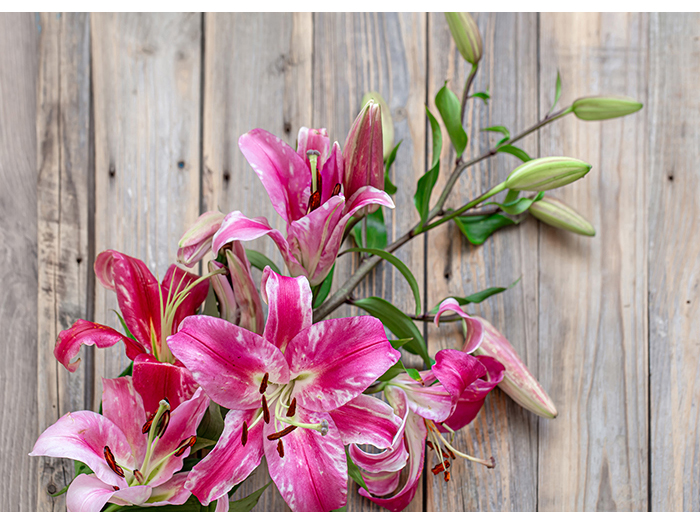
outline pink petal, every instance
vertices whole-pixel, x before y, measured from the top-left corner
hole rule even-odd
[[[437,362],[433,365],[432,370],[436,377],[444,387],[451,395],[455,402],[461,396],[462,392],[478,379],[486,374],[486,369],[479,359],[466,353],[450,349],[446,349],[438,352],[435,358]]]
[[[220,317],[227,320],[233,324],[237,324],[240,316],[238,305],[229,279],[226,275],[218,274],[211,277],[210,281],[217,298]],[[209,261],[208,265],[209,273],[226,267],[222,264],[216,261]]]
[[[347,461],[340,433],[329,414],[306,411],[301,407],[297,407],[296,417],[305,422],[318,423],[325,419],[329,425],[328,433],[323,437],[319,431],[299,428],[282,438],[284,449],[284,457],[280,458],[277,448],[278,443],[264,438],[263,443],[270,475],[284,500],[293,511],[309,512],[330,511],[344,506],[347,498]],[[273,419],[270,424],[265,425],[265,436],[281,430],[284,426],[274,427],[277,420]]]
[[[394,472],[387,472],[375,473],[363,472],[362,476],[371,494],[378,496],[384,496],[390,494],[395,491],[398,487],[401,475],[401,471],[396,471]]]
[[[230,503],[228,494],[225,494],[216,500],[217,504],[216,505],[215,512],[229,512]]]
[[[333,192],[337,184],[343,184],[343,177],[344,169],[343,158],[339,144],[335,142],[332,148],[331,154],[327,161],[323,164],[321,171],[322,182],[321,195],[321,203],[325,203],[333,196]]]
[[[238,325],[246,329],[259,334],[263,334],[264,324],[264,315],[260,296],[254,284],[248,260],[241,242],[233,242],[233,251],[227,251],[226,253],[233,291],[240,314],[240,319]]]
[[[393,408],[378,398],[362,394],[346,404],[334,410],[330,413],[339,431],[344,444],[347,445],[351,443],[370,444],[378,448],[386,448],[390,447],[403,421],[394,414]]]
[[[122,506],[134,505],[139,506],[143,505],[150,496],[152,492],[152,488],[147,485],[138,485],[115,491],[109,501],[110,502]]]
[[[145,456],[147,443],[147,438],[142,432],[142,427],[146,422],[147,418],[141,397],[134,388],[132,377],[127,376],[113,379],[103,378],[102,412],[105,417],[114,423],[123,431],[126,438],[131,447],[136,465],[141,465]]]
[[[101,481],[94,475],[79,474],[72,482],[66,494],[66,504],[68,512],[99,512],[108,501],[120,505],[141,504],[150,496],[151,488],[147,486],[134,486],[115,491],[113,487]]]
[[[454,400],[452,395],[447,391],[443,385],[437,384],[430,386],[424,386],[411,378],[406,374],[401,374],[390,381],[390,385],[400,388],[405,393],[410,410],[427,419],[438,421],[442,421],[448,417],[452,413],[454,405]],[[434,377],[430,371],[421,372],[421,377],[423,378],[426,385],[431,384],[430,377]]]
[[[183,270],[175,265],[170,265],[162,282],[163,305],[165,306],[174,301],[177,294],[184,290],[201,277],[197,275]],[[170,334],[176,332],[181,321],[186,317],[195,314],[206,298],[209,289],[209,285],[208,281],[204,280],[191,289],[177,309],[172,326],[169,328]]]
[[[305,215],[310,193],[311,175],[305,161],[289,146],[279,138],[262,129],[255,129],[239,137],[238,145],[241,151],[262,182],[277,213],[288,223],[298,219]]]
[[[353,195],[361,188],[365,186],[371,186],[383,190],[384,186],[383,143],[381,117],[381,112],[378,104],[367,103],[356,119],[347,137],[345,145],[343,149],[345,158],[345,194],[349,197]]]
[[[185,488],[185,484],[188,478],[189,472],[182,472],[174,475],[165,482],[153,488],[150,496],[143,505],[144,506],[182,505],[190,498],[191,492]]]
[[[241,442],[242,427],[244,420],[250,426],[257,410],[242,411],[230,410],[226,415],[223,432],[213,450],[201,461],[195,466],[189,475],[186,488],[192,491],[202,504],[207,505],[212,501],[224,496],[234,485],[243,481],[260,463],[263,453],[263,425],[261,421],[249,430],[247,443],[244,447]]]
[[[178,333],[168,338],[168,345],[173,353],[192,373],[195,380],[215,402],[228,408],[243,410],[261,407],[259,388],[265,374],[269,372],[269,381],[275,383],[287,383],[289,379],[289,368],[281,351],[258,335],[236,326],[225,320],[202,315],[188,317],[184,320]]]
[[[262,298],[269,305],[268,316],[263,335],[266,340],[284,352],[288,344],[298,333],[312,325],[312,293],[307,279],[303,277],[294,278],[282,276],[266,267],[263,272],[261,287]]]
[[[183,402],[191,398],[197,388],[197,384],[189,370],[182,366],[161,362],[149,354],[143,354],[134,359],[133,378],[133,385],[142,398],[147,418],[157,411],[160,400],[167,399],[172,409],[176,408]]]
[[[479,319],[471,317],[465,313],[457,301],[453,298],[446,298],[440,305],[437,313],[434,319],[436,326],[439,326],[439,319],[444,312],[449,311],[454,311],[465,320],[467,327],[467,336],[461,351],[469,354],[478,348],[483,339],[483,326]]]
[[[289,343],[285,356],[289,362],[292,378],[296,378],[292,395],[296,397],[299,404],[310,410],[321,411],[329,411],[338,408],[359,395],[374,381],[399,359],[400,353],[389,344],[382,323],[369,315],[351,318],[333,319],[322,321],[301,332]]]
[[[195,222],[185,233],[180,240],[178,245],[177,260],[182,264],[190,268],[204,257],[211,248],[212,238],[221,225],[225,215],[218,211],[209,211],[202,214]]]
[[[310,173],[310,163],[307,154],[307,150],[315,150],[319,152],[318,167],[324,166],[328,157],[330,146],[330,142],[326,128],[318,129],[310,129],[306,127],[302,127],[299,131],[297,141],[297,154],[305,160]]]
[[[127,356],[132,359],[146,351],[140,344],[109,327],[80,319],[69,328],[60,332],[54,350],[54,356],[69,372],[74,372],[79,366],[80,358],[73,363],[69,362],[78,354],[82,345],[95,345],[99,348],[105,348],[113,346],[122,340],[125,344]]]

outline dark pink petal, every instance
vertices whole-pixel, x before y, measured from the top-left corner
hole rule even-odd
[[[454,298],[446,298],[440,305],[437,313],[434,319],[436,326],[439,326],[439,319],[444,312],[449,311],[453,311],[463,318],[467,326],[467,335],[461,351],[469,354],[478,348],[482,341],[483,337],[483,326],[479,319],[471,317],[462,310],[462,308]]]
[[[46,456],[78,460],[88,465],[103,482],[125,488],[127,484],[125,480],[112,471],[105,460],[104,447],[108,445],[118,465],[132,469],[136,467],[129,442],[120,428],[114,423],[102,415],[87,411],[81,411],[66,414],[42,433],[35,444],[30,456]]]
[[[432,370],[436,377],[444,387],[451,395],[455,402],[460,397],[463,391],[478,379],[486,374],[486,369],[479,359],[466,353],[450,349],[446,349],[438,352],[435,358],[437,362],[433,365]]]
[[[177,408],[181,403],[191,398],[197,388],[197,383],[189,370],[182,366],[161,362],[149,354],[143,354],[134,359],[133,378],[133,385],[142,398],[147,418],[157,411],[160,400],[167,399],[171,405],[171,409]]]
[[[342,190],[344,168],[343,157],[339,146],[336,141],[333,145],[330,156],[323,166],[321,173],[322,178],[321,199],[321,203],[327,202],[333,195],[336,185],[340,184]]]
[[[234,242],[231,251],[226,252],[229,271],[237,306],[240,313],[238,325],[243,328],[259,334],[263,333],[265,319],[260,296],[255,286],[245,250],[240,242]]]
[[[131,447],[136,465],[141,465],[145,456],[147,443],[147,438],[142,432],[142,427],[146,423],[147,418],[141,397],[136,391],[133,384],[132,377],[127,376],[113,379],[103,378],[102,412],[105,417],[117,425],[122,431]]]
[[[388,404],[375,397],[362,394],[330,413],[339,431],[344,444],[347,445],[351,443],[369,444],[382,449],[390,447],[401,425],[402,421]]]
[[[168,345],[173,353],[192,373],[195,380],[215,402],[227,408],[243,410],[261,407],[259,388],[265,374],[269,373],[269,381],[275,383],[287,383],[289,379],[289,368],[282,352],[260,336],[232,324],[225,320],[202,315],[188,317],[184,320],[178,333],[168,338]]]
[[[312,300],[313,296],[307,279],[303,277],[286,277],[278,274],[266,267],[263,272],[261,287],[262,298],[269,305],[268,316],[263,335],[266,340],[284,352],[288,344],[298,333],[312,325],[313,319]]]
[[[221,225],[224,218],[224,214],[218,211],[210,211],[202,214],[195,222],[185,233],[179,241],[177,256],[178,262],[190,268],[205,256],[211,248],[212,238]]]
[[[387,472],[375,473],[363,472],[362,476],[371,494],[378,496],[384,496],[390,494],[395,491],[398,487],[401,475],[401,471],[396,471],[394,472]]]
[[[348,198],[353,195],[361,188],[365,186],[373,186],[383,191],[384,185],[383,152],[383,140],[382,135],[381,112],[378,104],[372,103],[367,103],[354,122],[348,135],[343,149],[345,160],[345,193]]]
[[[382,324],[378,319],[368,316],[350,318],[333,319],[322,321],[301,332],[289,343],[285,356],[289,362],[292,378],[296,378],[293,394],[301,406],[314,411],[328,411],[338,408],[359,395],[374,381],[399,359],[400,353],[389,344]]]
[[[250,165],[257,174],[266,190],[274,208],[281,217],[288,223],[298,219],[305,215],[310,193],[311,175],[306,163],[292,148],[279,138],[262,129],[255,129],[239,137],[238,145],[241,151]]]
[[[66,504],[68,512],[99,512],[107,502],[111,502],[120,505],[143,504],[151,493],[151,486],[134,486],[115,491],[113,487],[101,481],[94,475],[79,474],[72,482],[66,494]]]
[[[190,472],[181,472],[174,475],[169,479],[163,483],[153,488],[150,496],[142,506],[182,505],[189,499],[191,492],[184,487]]]
[[[164,307],[168,304],[174,302],[177,294],[185,290],[188,286],[196,281],[200,276],[183,270],[175,265],[171,265],[168,269],[161,285],[162,289]],[[209,284],[206,279],[195,286],[185,297],[183,301],[177,309],[172,326],[169,328],[170,334],[176,332],[181,321],[186,317],[195,314],[206,298],[209,288]]]
[[[330,149],[330,142],[326,128],[318,129],[310,129],[306,127],[302,127],[299,131],[297,141],[297,154],[306,162],[309,172],[311,168],[307,153],[310,150],[317,150],[320,154],[317,165],[319,169],[323,166],[328,158],[328,154]]]
[[[418,414],[422,417],[436,421],[441,421],[445,419],[452,413],[454,405],[454,400],[452,395],[447,391],[443,385],[437,384],[430,386],[424,386],[411,378],[406,374],[401,374],[390,381],[390,385],[400,388],[405,392],[410,410]],[[425,371],[420,373],[426,385],[431,383],[430,378],[435,376],[431,371]]]
[[[284,457],[280,458],[277,448],[277,441],[262,439],[270,475],[284,500],[293,511],[311,512],[330,511],[344,506],[347,498],[347,461],[340,434],[329,414],[306,411],[301,407],[297,407],[297,418],[308,423],[320,423],[324,418],[329,424],[328,433],[323,437],[319,431],[299,428],[282,438],[284,449]],[[270,424],[265,424],[265,436],[280,431],[285,425],[274,427],[277,420],[273,419]]]
[[[147,351],[140,344],[109,327],[99,324],[79,319],[69,328],[60,332],[54,350],[54,356],[69,372],[74,372],[79,366],[80,358],[71,364],[71,360],[79,353],[81,345],[95,345],[99,348],[105,348],[113,346],[122,340],[125,344],[127,356],[131,359]]]
[[[192,469],[185,487],[193,493],[203,505],[207,505],[212,501],[226,495],[229,490],[236,484],[242,482],[260,463],[263,453],[263,425],[261,421],[249,430],[247,443],[244,447],[241,442],[242,426],[244,421],[250,426],[257,410],[242,411],[230,410],[226,415],[223,432],[217,443],[211,452]]]

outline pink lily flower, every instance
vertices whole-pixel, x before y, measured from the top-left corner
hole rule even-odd
[[[182,264],[190,268],[203,258],[210,249],[213,236],[220,227],[224,217],[223,213],[216,211],[210,211],[202,214],[188,230],[183,235],[179,242],[179,248],[177,254],[177,261]]]
[[[199,388],[191,398],[172,410],[167,401],[163,400],[154,416],[148,419],[142,398],[136,391],[131,376],[113,379],[103,379],[103,415],[88,411],[82,411],[66,414],[41,434],[29,456],[45,456],[74,459],[85,463],[94,473],[89,475],[81,474],[72,482],[67,492],[66,501],[69,511],[99,511],[108,503],[119,505],[155,506],[184,504],[191,492],[185,488],[188,472],[177,473],[182,467],[185,452],[196,443],[196,430],[209,404],[209,398]],[[228,504],[222,501],[222,509]]]
[[[334,143],[332,149],[325,129],[300,128],[297,152],[277,137],[261,129],[254,129],[239,138],[239,148],[260,179],[272,202],[274,208],[287,224],[286,236],[271,227],[264,217],[249,219],[238,210],[228,214],[213,239],[213,249],[215,253],[232,241],[250,241],[268,234],[281,252],[291,276],[305,276],[313,287],[320,284],[328,274],[336,259],[348,219],[369,205],[380,205],[393,208],[394,204],[388,194],[372,185],[379,183],[367,175],[361,157],[364,153],[359,148],[365,142],[355,145],[352,168],[358,175],[353,180],[350,194],[342,184],[350,184],[344,178],[344,159],[338,144]],[[379,158],[381,158],[381,125],[379,125]],[[364,177],[362,187],[355,187],[360,175]],[[368,147],[377,140],[372,140]]]
[[[400,423],[390,408],[374,397],[361,395],[366,388],[399,359],[400,354],[389,345],[382,323],[369,316],[327,320],[312,325],[312,293],[306,277],[282,277],[267,268],[263,271],[262,294],[270,309],[262,337],[218,318],[199,316],[185,318],[178,333],[167,339],[172,351],[192,372],[195,379],[217,404],[230,409],[226,416],[224,430],[216,446],[192,471],[186,485],[204,505],[217,498],[249,475],[265,455],[271,477],[290,508],[296,511],[327,511],[342,507],[347,498],[347,467],[344,445],[356,442],[371,444],[383,448],[390,446]]]
[[[346,139],[344,147],[344,182],[345,194],[349,198],[362,188],[366,186],[371,186],[383,191],[384,187],[383,138],[381,114],[380,106],[370,99],[356,118]]]
[[[190,373],[175,360],[166,344],[166,338],[174,332],[183,318],[195,313],[206,297],[208,290],[208,284],[205,279],[170,265],[161,285],[142,261],[113,250],[108,250],[98,255],[95,262],[96,276],[103,286],[116,292],[119,306],[125,323],[135,340],[107,326],[80,319],[69,328],[60,332],[54,351],[55,358],[70,372],[75,372],[81,359],[71,362],[79,352],[82,344],[95,345],[99,348],[111,347],[121,341],[125,343],[127,356],[134,361],[134,386],[143,397],[147,412],[151,414],[155,412],[161,399],[168,398],[175,409],[182,401],[190,398],[197,387]]]

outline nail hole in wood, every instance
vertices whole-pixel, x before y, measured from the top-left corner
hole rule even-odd
[[[223,174],[223,178],[226,183],[228,183],[230,179],[230,173],[226,171]]]
[[[57,491],[56,485],[50,484],[47,487],[47,492],[50,494],[55,494]]]
[[[690,304],[692,302],[689,300],[687,300],[687,304]]]
[[[290,133],[292,128],[291,127],[291,123],[285,121],[284,124],[284,130],[286,134],[288,134]]]
[[[116,169],[115,169],[114,165],[110,165],[109,170],[109,176],[112,178],[114,178],[116,173]]]
[[[181,160],[182,161],[179,161],[177,165],[179,169],[184,169],[185,165],[185,162]]]
[[[674,180],[674,176],[673,174],[669,174],[668,176],[668,180],[672,182]]]
[[[81,264],[82,262],[82,257],[77,257],[76,260],[77,264]]]

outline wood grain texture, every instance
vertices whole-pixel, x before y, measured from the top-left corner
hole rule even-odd
[[[286,224],[276,213],[260,181],[238,148],[238,137],[254,128],[262,128],[278,136],[294,147],[299,127],[311,123],[312,14],[269,14],[207,14],[205,21],[204,94],[203,127],[203,211],[220,209],[224,213],[239,209],[248,217],[266,216],[273,228],[286,232]],[[265,461],[236,494],[235,498],[243,497],[260,488],[270,480]],[[262,496],[257,508],[272,511],[289,510],[273,484]],[[264,253],[280,267],[285,268],[282,258],[271,240],[263,238],[246,245]],[[254,278],[259,280],[261,273],[254,269]]]
[[[143,260],[153,273],[162,278],[170,264],[175,262],[178,239],[199,214],[200,176],[200,154],[201,16],[196,14],[94,14],[91,24],[95,134],[95,253],[108,249],[114,249]],[[96,353],[96,377],[116,377],[129,362],[120,346]],[[95,321],[119,327],[119,321],[111,310],[116,308],[116,295],[98,285],[96,289]],[[101,396],[101,384],[96,384],[94,406],[98,407]]]
[[[27,456],[38,436],[37,399],[37,272],[36,113],[36,96],[39,35],[33,14],[4,14],[0,15],[0,152],[0,278],[3,290],[0,302],[0,328],[3,334],[2,355],[4,364],[0,369],[0,450],[0,469],[5,474],[0,489],[0,510],[6,512],[35,510],[37,497],[37,473],[40,469],[40,460]]]
[[[359,111],[363,95],[369,91],[379,91],[390,107],[395,127],[395,141],[403,140],[393,170],[393,180],[400,189],[393,197],[397,209],[393,211],[385,210],[384,215],[390,243],[414,225],[418,217],[412,202],[416,183],[423,172],[425,164],[425,115],[424,111],[426,59],[426,14],[372,14],[368,13],[346,14],[314,14],[314,32],[313,127],[327,127],[331,138],[343,145],[347,132]],[[415,307],[413,296],[403,276],[390,265],[382,264],[356,292],[358,297],[374,295],[385,298],[404,311],[411,313]],[[424,253],[422,240],[418,239],[394,253],[410,267],[423,291]],[[357,495],[357,486],[351,482],[349,492],[348,511],[379,510],[378,506]],[[334,286],[339,286],[350,274],[352,268],[350,255],[338,262],[334,277]],[[407,511],[422,511],[422,490],[419,490]],[[333,316],[348,316],[350,308],[338,309]]]
[[[65,413],[85,408],[85,382],[93,379],[92,371],[85,361],[76,373],[70,374],[52,355],[58,333],[79,319],[88,317],[89,285],[92,263],[89,254],[89,208],[91,203],[90,98],[89,16],[83,14],[61,14],[48,13],[39,17],[40,33],[37,113],[38,173],[37,190],[38,212],[38,404],[39,430],[43,431]],[[73,461],[48,458],[36,458],[40,462],[37,492],[37,511],[65,510],[65,496],[55,498],[50,495],[57,492],[73,479]]]
[[[700,19],[697,14],[654,14],[650,22],[650,83],[648,113],[650,131],[647,143],[650,169],[649,244],[649,289],[651,480],[651,511],[700,511],[700,441],[698,400],[700,396],[700,330],[698,326],[700,270],[700,237],[697,218],[700,211],[700,192],[698,184],[700,149],[700,103],[696,87],[700,81]]]
[[[540,155],[564,155],[582,159],[595,166],[588,177],[574,184],[553,192],[590,220],[598,232],[595,238],[580,237],[542,225],[540,231],[540,282],[539,313],[540,375],[555,403],[562,409],[557,420],[540,420],[539,453],[539,510],[599,510],[638,511],[647,509],[648,491],[647,383],[648,379],[647,344],[647,120],[648,110],[625,118],[601,122],[584,122],[570,116],[541,130]],[[540,23],[541,108],[549,107],[557,68],[561,73],[563,85],[562,108],[581,96],[597,94],[627,95],[645,103],[647,97],[648,19],[646,15],[610,14],[541,14]]]
[[[537,284],[538,280],[537,223],[531,220],[521,225],[498,232],[482,246],[472,246],[452,222],[428,233],[428,303],[431,308],[448,296],[465,296],[492,286],[507,286],[520,278],[520,283],[512,289],[467,309],[488,319],[511,341],[533,373],[537,376]],[[446,484],[442,477],[428,473],[427,510],[447,511],[498,510],[535,511],[537,494],[537,418],[517,405],[497,389],[488,396],[486,404],[474,422],[458,433],[455,440],[457,448],[478,457],[495,457],[497,467],[492,470],[460,459],[453,462],[451,481]],[[482,34],[484,53],[472,92],[490,90],[491,99],[488,105],[475,98],[468,103],[465,127],[471,140],[463,158],[474,158],[491,148],[500,138],[499,134],[479,132],[484,127],[504,124],[514,135],[536,123],[538,116],[537,14],[479,14],[476,19]],[[445,82],[460,98],[470,67],[456,51],[443,13],[430,15],[429,97],[431,110],[439,118],[434,102],[435,95]],[[456,208],[503,180],[521,162],[510,155],[502,154],[465,171],[446,205]],[[429,343],[432,355],[444,348],[461,348],[463,341],[460,325],[455,323],[436,328],[431,325]],[[447,135],[443,129],[442,173],[433,195],[435,201],[455,163],[455,155]],[[517,144],[534,157],[538,150],[537,136],[533,135]],[[436,455],[430,454],[428,467],[436,463]]]

